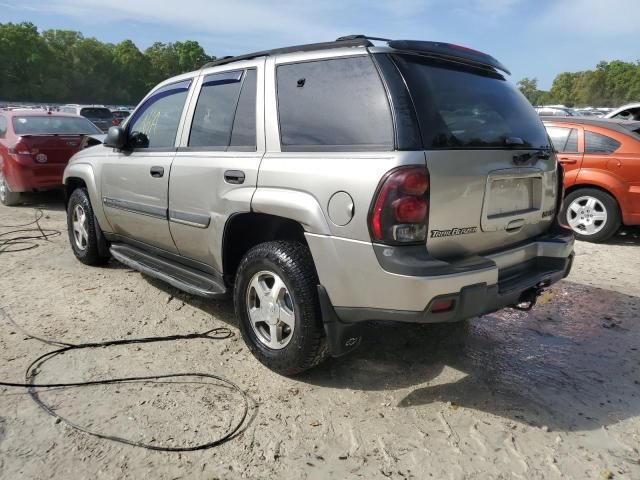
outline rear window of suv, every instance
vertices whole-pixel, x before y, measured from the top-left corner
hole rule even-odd
[[[536,112],[522,94],[499,74],[481,69],[423,57],[416,55],[393,55],[394,60],[405,78],[417,111],[424,149],[484,149],[509,148],[507,139],[516,138],[524,141],[518,148],[549,148],[547,134]]]

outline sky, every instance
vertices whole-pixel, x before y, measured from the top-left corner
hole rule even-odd
[[[80,31],[84,36],[115,43],[130,38],[142,50],[156,41],[167,42],[197,40],[208,54],[218,56],[233,55],[297,44],[332,40],[342,35],[359,34],[396,39],[434,40],[459,44],[491,54],[511,69],[514,83],[523,77],[537,78],[541,89],[549,89],[557,72],[592,69],[600,61],[617,59],[634,62],[640,59],[638,35],[640,20],[640,0],[319,0],[234,0],[230,1],[208,0],[127,0],[115,2],[100,0],[0,0],[0,23],[30,21],[40,29],[68,29]]]

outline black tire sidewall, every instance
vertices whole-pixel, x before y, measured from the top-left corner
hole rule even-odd
[[[584,196],[588,196],[596,198],[603,204],[607,211],[607,220],[605,226],[598,233],[591,235],[584,235],[572,229],[578,240],[595,243],[604,242],[613,236],[619,229],[621,225],[621,217],[618,204],[614,197],[607,193],[601,190],[592,188],[579,188],[566,195],[563,205],[562,216],[561,218],[568,223],[567,216],[567,212],[570,204],[577,198]]]
[[[246,344],[259,361],[276,372],[285,375],[292,375],[313,367],[324,358],[324,334],[316,288],[317,283],[314,264],[309,265],[310,252],[307,257],[301,250],[307,248],[294,242],[269,242],[252,248],[244,258],[238,270],[234,294],[234,302],[242,336]],[[284,348],[277,350],[269,348],[259,340],[250,322],[247,305],[247,290],[252,277],[260,271],[269,271],[278,275],[284,282],[292,298],[295,316],[295,325],[291,340]]]
[[[87,190],[83,188],[78,188],[72,192],[67,205],[67,222],[69,241],[74,254],[78,260],[87,265],[101,265],[107,262],[108,258],[101,257],[98,248],[98,238],[96,232],[96,224],[93,211]],[[81,205],[84,210],[87,217],[87,224],[86,226],[88,235],[87,248],[83,250],[79,248],[76,244],[73,232],[73,211],[76,205]]]

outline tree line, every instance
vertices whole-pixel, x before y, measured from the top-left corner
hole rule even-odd
[[[578,72],[563,72],[556,76],[549,91],[538,90],[537,79],[525,77],[518,82],[518,86],[522,92],[533,105],[560,104],[570,107],[583,107],[587,106],[600,107],[615,107],[634,101],[640,101],[640,61],[633,63],[616,60],[609,62],[603,61],[597,64],[596,69]]]
[[[157,42],[142,52],[130,39],[116,44],[101,42],[94,38],[86,38],[80,32],[64,30],[47,30],[40,33],[34,24],[26,23],[0,23],[0,99],[7,101],[19,101],[56,103],[136,104],[151,88],[164,79],[182,73],[198,69],[215,58],[206,54],[203,48],[195,41],[164,43]]]

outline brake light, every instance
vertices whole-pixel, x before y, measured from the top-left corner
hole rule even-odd
[[[409,166],[396,169],[387,174],[378,188],[369,217],[370,232],[373,240],[377,242],[393,244],[399,244],[422,242],[426,239],[428,210],[428,193],[429,181],[425,167]]]
[[[17,143],[12,147],[8,149],[8,153],[11,154],[16,155],[31,155],[32,153],[28,145],[22,141],[20,141]]]

